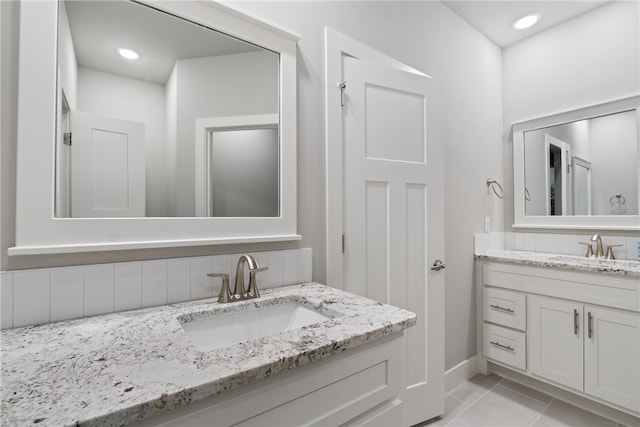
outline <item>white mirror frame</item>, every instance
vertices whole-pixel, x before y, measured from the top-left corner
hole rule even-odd
[[[299,240],[301,236],[297,234],[296,103],[296,49],[299,36],[285,29],[266,23],[231,6],[211,1],[190,1],[168,2],[160,0],[147,0],[139,2],[206,26],[273,51],[279,54],[280,160],[280,217],[269,218],[54,218],[54,186],[57,89],[57,49],[58,1],[22,1],[20,7],[20,26],[17,178],[16,191],[16,226],[15,247],[9,248],[9,255],[23,255],[211,245],[235,243]]]
[[[548,127],[599,116],[636,109],[636,126],[638,138],[640,140],[640,94],[628,97],[622,98],[569,111],[562,112],[534,119],[512,123],[514,163],[514,228],[582,229],[593,230],[640,230],[640,219],[639,215],[563,216],[545,216],[525,215],[525,197],[524,190],[525,186],[524,163],[524,135],[526,131]],[[638,165],[640,165],[640,141],[638,149]],[[639,197],[640,195],[640,173],[638,179]]]

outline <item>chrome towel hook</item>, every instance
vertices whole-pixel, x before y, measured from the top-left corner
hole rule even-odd
[[[487,187],[490,187],[498,198],[503,199],[504,197],[504,192],[502,187],[496,180],[488,179],[487,180]],[[497,189],[499,189],[499,193],[498,191]]]

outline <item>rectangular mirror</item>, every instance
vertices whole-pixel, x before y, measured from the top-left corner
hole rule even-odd
[[[519,123],[513,125],[514,155],[514,198],[516,226],[536,227],[639,229],[640,225],[638,213],[639,177],[639,130],[638,96]]]
[[[9,255],[21,255],[297,240],[296,157],[296,34],[248,15],[233,6],[210,1],[114,0],[62,0],[47,2],[21,2],[20,26],[16,227],[16,246],[9,249]],[[139,58],[133,61],[117,55],[119,47],[137,51]]]
[[[60,130],[56,150],[56,218],[221,216],[226,217],[277,217],[279,213],[278,171],[279,54],[165,12],[138,3],[122,0],[74,0],[59,2],[58,21],[58,69],[62,102],[58,125]],[[264,148],[235,137],[239,155],[222,159],[203,159],[198,132],[207,131],[195,126],[196,121],[229,117],[247,118],[267,114],[271,116],[271,129],[277,143],[265,142]],[[195,174],[196,164],[204,161],[208,167],[212,161],[216,178],[214,187],[205,183],[206,176]],[[239,171],[243,181],[251,180],[252,184],[243,189],[235,187],[239,177],[216,171],[219,164],[225,164],[226,172]],[[204,195],[212,206],[206,210],[198,210],[198,187],[218,193]],[[261,192],[264,173],[271,177],[269,192]],[[264,155],[265,162],[256,162],[258,153]],[[255,209],[266,202],[271,208]],[[251,136],[256,131],[247,131],[241,135]],[[227,192],[223,199],[220,194],[222,187]],[[229,206],[231,198],[237,202]]]

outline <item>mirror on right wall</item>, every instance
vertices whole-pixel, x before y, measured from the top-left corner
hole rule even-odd
[[[640,159],[639,136],[640,122],[640,96],[633,96],[604,103],[513,124],[514,162],[514,198],[515,228],[555,228],[640,230],[639,201],[640,175],[639,171]]]

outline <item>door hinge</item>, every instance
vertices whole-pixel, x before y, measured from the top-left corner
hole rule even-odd
[[[344,255],[345,251],[345,236],[343,233],[342,238],[342,252]]]
[[[63,134],[63,143],[68,146],[71,146],[72,144],[72,134],[71,132],[67,132]]]
[[[339,84],[339,87],[341,91],[341,99],[340,104],[341,102],[341,107],[344,106],[344,100],[343,98],[344,92],[347,86],[346,87],[346,82],[343,82]]]

